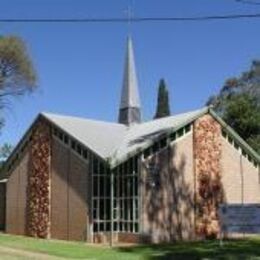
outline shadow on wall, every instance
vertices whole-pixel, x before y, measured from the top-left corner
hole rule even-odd
[[[186,168],[187,160],[185,155],[177,156],[175,146],[170,146],[154,156],[146,162],[144,178],[142,181],[142,185],[144,188],[143,199],[144,212],[143,218],[144,238],[144,242],[152,242],[157,243],[164,242],[168,242],[176,240],[192,239],[194,236],[194,200],[193,181],[192,179],[188,182],[186,174],[190,174]],[[149,167],[151,164],[157,167],[157,173],[153,172],[150,172]],[[154,178],[155,180],[151,182],[150,178]],[[155,176],[148,176],[152,174]]]

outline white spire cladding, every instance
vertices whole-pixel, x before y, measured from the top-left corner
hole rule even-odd
[[[123,82],[119,115],[118,121],[123,124],[130,125],[136,123],[140,123],[141,121],[140,100],[138,90],[138,83],[136,73],[134,56],[133,45],[132,40],[130,36],[128,36],[127,41],[127,47],[125,65],[124,75]]]

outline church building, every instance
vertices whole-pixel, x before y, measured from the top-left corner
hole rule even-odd
[[[0,226],[6,233],[44,238],[84,241],[94,243],[120,242],[147,243],[171,242],[177,240],[193,240],[219,236],[219,224],[218,208],[221,203],[260,203],[260,157],[250,146],[209,107],[159,119],[143,122],[142,117],[132,40],[128,37],[122,92],[118,118],[118,122],[107,122],[58,114],[40,113],[17,145],[5,164],[0,177]]]

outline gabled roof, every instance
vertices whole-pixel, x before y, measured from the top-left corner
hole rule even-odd
[[[122,124],[112,123],[68,116],[64,116],[47,113],[41,113],[48,120],[77,140],[82,144],[93,151],[103,159],[110,162],[111,166],[121,162],[126,159],[129,155],[145,148],[161,135],[170,131],[174,131],[197,118],[208,110],[207,108],[203,108],[203,109],[164,118],[154,120],[140,124],[136,124],[128,127]]]
[[[59,128],[78,141],[84,146],[92,151],[105,161],[109,163],[110,167],[113,168],[124,161],[129,157],[134,155],[150,146],[154,141],[171,132],[174,132],[197,119],[203,115],[209,113],[219,122],[228,134],[232,136],[237,143],[249,154],[250,154],[259,165],[260,161],[260,156],[230,127],[209,107],[205,107],[201,109],[173,116],[157,119],[140,124],[129,126],[121,124],[94,120],[90,120],[82,118],[46,113],[41,113],[36,119],[12,153],[8,160],[15,155],[22,140],[27,136],[37,121],[38,118],[43,117],[50,123]]]
[[[127,130],[127,126],[120,124],[94,120],[90,120],[82,118],[76,117],[59,115],[55,114],[45,113],[41,113],[42,116],[52,123],[66,132],[87,147],[93,151],[102,158],[106,159],[112,156],[112,155],[123,140],[124,137]]]
[[[46,113],[41,113],[45,118],[59,127],[98,155],[104,160],[109,162],[111,167],[114,167],[139,151],[143,150],[154,142],[158,137],[175,131],[205,114],[210,113],[234,139],[237,143],[259,163],[260,161],[260,156],[229,126],[209,107],[205,107],[201,109],[163,118],[157,119],[139,124],[128,126],[122,124],[85,119],[76,117],[64,116]]]
[[[136,152],[144,149],[153,143],[158,137],[163,135],[177,130],[192,121],[199,117],[208,111],[208,108],[203,108],[198,110],[197,110],[172,116],[152,120],[141,124],[137,124],[132,126],[128,128],[122,141],[116,151],[113,155],[111,159],[111,165],[117,164],[124,160],[128,157]]]

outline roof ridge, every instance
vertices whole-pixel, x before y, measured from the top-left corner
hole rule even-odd
[[[176,115],[166,117],[148,121],[128,127],[122,143],[118,146],[110,157],[110,162],[112,168],[116,166],[120,162],[121,162],[130,156],[132,156],[139,151],[144,149],[147,145],[147,135],[149,136],[153,135],[159,137],[160,133],[165,134],[173,129],[177,129],[182,126],[182,125],[194,120],[200,116],[208,112],[210,108],[206,106],[200,109],[190,111]],[[173,125],[174,119],[180,118],[177,120],[183,121],[176,126]],[[122,154],[122,147],[127,149],[133,150],[122,155]],[[140,141],[140,146],[137,145],[135,148],[131,147],[133,144],[130,143],[139,143]],[[166,126],[162,123],[163,124],[159,124],[158,121],[165,121]],[[135,134],[140,130],[140,136]],[[149,126],[151,131],[146,131]],[[169,120],[171,125],[169,127]],[[186,115],[183,119],[182,117]]]
[[[129,128],[126,125],[115,122],[113,122],[102,120],[88,118],[77,116],[71,115],[67,115],[54,113],[44,112],[40,112],[40,116],[41,115],[45,117],[51,116],[55,116],[67,118],[71,118],[75,119],[82,120],[90,122],[101,123],[114,125],[121,126],[125,128]]]
[[[152,119],[148,121],[143,122],[140,124],[136,124],[128,127],[130,128],[135,127],[139,127],[145,124],[148,124],[154,122],[163,121],[171,118],[172,119],[176,118],[174,117],[179,117],[184,115],[187,114],[187,115],[191,113],[202,112],[206,112],[208,111],[210,107],[209,106],[205,106],[199,109],[186,111],[187,112],[182,112],[178,114],[168,116],[154,119]]]

